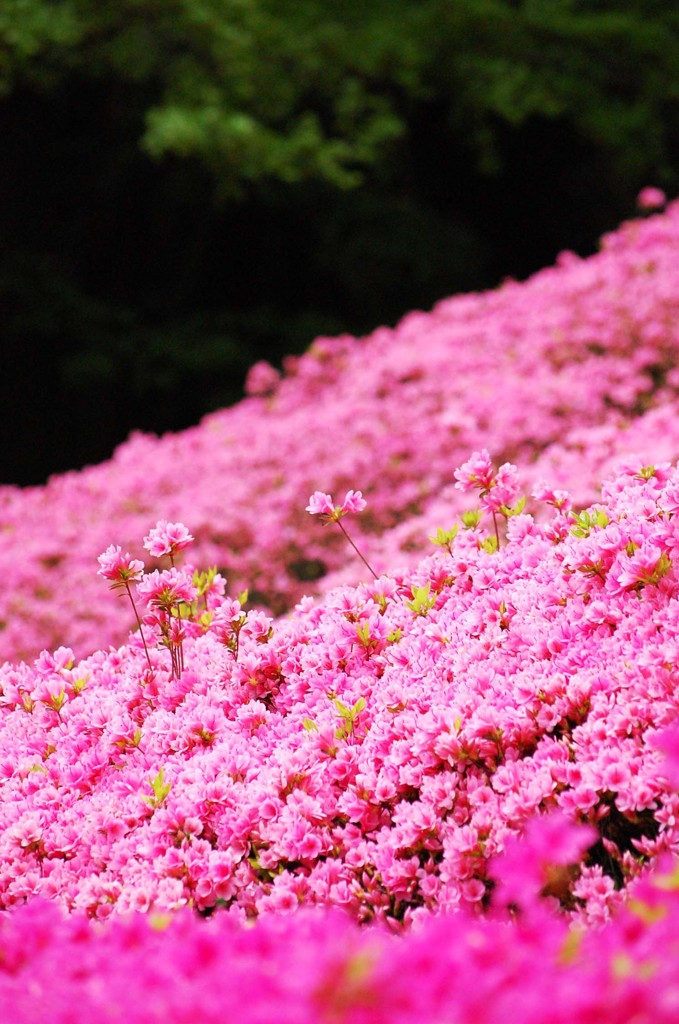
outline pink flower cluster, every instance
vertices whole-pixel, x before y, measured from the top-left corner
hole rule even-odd
[[[15,1024],[49,1020],[51,1024],[167,1024],[222,1024],[226,1014],[246,1024],[420,1024],[424,1021],[454,1021],[458,1024],[545,1024],[589,1024],[605,1020],[606,1024],[675,1024],[678,1008],[676,950],[679,943],[679,878],[675,869],[655,872],[637,888],[634,901],[606,926],[588,934],[536,905],[530,915],[511,921],[484,920],[467,913],[429,918],[417,932],[396,938],[380,928],[358,929],[341,911],[302,912],[294,918],[271,917],[246,930],[222,915],[207,923],[184,911],[170,917],[136,915],[93,930],[81,916],[66,918],[50,903],[35,901],[0,919],[0,1015]]]
[[[331,496],[319,491],[315,492],[310,498],[306,509],[309,513],[320,516],[323,522],[337,522],[346,515],[350,513],[358,513],[364,510],[367,504],[360,491],[349,490],[346,494],[343,502],[339,505],[335,505]]]
[[[397,930],[444,910],[486,907],[493,889],[487,865],[537,817],[555,811],[589,828],[587,846],[558,895],[562,906],[587,922],[605,922],[650,860],[679,850],[679,797],[658,742],[679,711],[674,672],[679,644],[678,471],[629,461],[603,488],[601,503],[577,514],[548,487],[544,522],[524,512],[509,517],[500,549],[486,547],[482,519],[415,566],[353,588],[339,588],[318,605],[305,599],[291,618],[278,622],[223,595],[223,579],[185,567],[134,573],[148,649],[137,632],[126,646],[76,661],[70,649],[44,654],[34,663],[0,667],[0,905],[9,909],[38,896],[98,919],[138,910],[166,911],[189,905],[205,914],[218,908],[239,920],[316,905],[341,906],[358,921],[382,920]],[[132,562],[110,547],[101,560],[103,574],[131,572]],[[173,624],[181,631],[181,663],[172,656]]]
[[[92,551],[102,551],[111,543],[110,522],[115,522],[118,541],[136,560],[144,555],[138,541],[158,519],[191,523],[196,564],[218,566],[235,595],[249,587],[251,601],[275,614],[290,610],[303,595],[367,578],[365,567],[337,531],[319,531],[304,510],[309,496],[321,488],[337,495],[359,485],[370,506],[356,522],[356,545],[378,573],[396,564],[414,565],[428,549],[428,535],[465,504],[450,471],[476,449],[486,448],[500,464],[515,462],[521,466],[521,487],[527,494],[541,477],[570,494],[576,507],[589,505],[618,457],[636,451],[644,462],[679,458],[679,366],[676,355],[679,312],[679,204],[628,223],[602,240],[600,253],[584,261],[569,253],[525,283],[508,282],[495,291],[446,299],[428,313],[412,312],[393,329],[381,328],[366,338],[318,338],[303,357],[286,359],[283,378],[269,366],[253,368],[245,401],[211,416],[183,434],[161,437],[134,435],[103,465],[52,479],[45,488],[0,488],[0,656],[32,658],[42,649],[68,645],[80,656],[121,641],[134,620],[126,600],[104,609],[91,570]],[[482,501],[506,500],[495,485]]]

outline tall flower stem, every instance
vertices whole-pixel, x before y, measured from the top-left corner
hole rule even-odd
[[[339,519],[336,519],[337,524],[347,540],[350,544],[376,580],[379,579],[377,574],[356,545],[348,533]]]
[[[492,513],[494,528],[495,537],[498,551],[500,547],[500,538],[498,524],[497,514],[494,510]]]
[[[141,620],[133,597],[130,588],[128,581],[123,581],[123,584],[130,600],[138,626],[148,664],[150,670],[153,671],[153,667],[151,661],[149,652],[144,634]]]

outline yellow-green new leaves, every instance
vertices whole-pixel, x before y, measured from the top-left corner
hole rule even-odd
[[[435,604],[437,594],[430,594],[430,584],[428,581],[425,587],[413,587],[412,592],[412,600],[406,600],[406,604],[413,612],[416,615],[424,616]]]
[[[471,509],[463,511],[461,517],[462,522],[466,530],[473,530],[478,526],[482,516],[482,510],[477,508],[478,509]]]
[[[452,544],[458,532],[459,526],[460,525],[456,524],[449,530],[445,531],[441,528],[437,529],[436,535],[432,536],[429,538],[431,542],[438,546],[446,548],[451,555],[452,553]]]
[[[146,795],[142,795],[142,800],[154,809],[162,806],[171,789],[171,783],[165,781],[163,768],[161,767],[154,779],[148,782],[153,792],[153,796]]]
[[[524,511],[526,503],[526,499],[523,495],[514,506],[502,505],[499,510],[500,514],[506,518],[516,517]]]
[[[573,513],[575,523],[570,532],[574,537],[585,538],[589,536],[592,529],[598,528],[602,528],[608,525],[609,519],[606,513],[602,510],[594,509],[590,511],[586,510],[580,513]]]
[[[366,701],[364,697],[360,697],[351,708],[347,707],[344,703],[337,698],[333,698],[333,703],[340,716],[341,724],[335,731],[336,738],[341,739],[346,739],[353,733],[355,722],[360,712],[364,710],[366,706]]]

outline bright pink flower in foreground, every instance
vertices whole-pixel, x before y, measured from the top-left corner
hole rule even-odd
[[[518,472],[515,466],[508,464],[503,464],[498,470],[496,476],[492,481],[488,493],[482,495],[480,503],[484,510],[490,512],[498,512],[503,507],[509,507],[514,503],[519,495],[519,487]]]
[[[312,514],[320,515],[324,522],[337,522],[348,513],[358,513],[364,510],[367,504],[360,491],[349,490],[346,494],[343,502],[339,505],[334,505],[332,496],[319,491],[315,492],[310,498],[306,511]]]
[[[454,475],[457,482],[455,486],[462,491],[467,491],[476,488],[482,491],[488,491],[492,487],[494,478],[494,469],[490,455],[486,448],[473,453],[467,461],[454,471]]]
[[[495,862],[493,869],[497,884],[494,899],[499,901],[499,905],[516,905],[524,911],[537,906],[541,894],[560,898],[569,883],[568,868],[578,863],[587,849],[598,838],[596,830],[592,826],[576,824],[560,813],[554,812],[548,815],[533,818],[529,821],[522,836],[512,836],[507,842],[504,855]]]
[[[645,540],[641,547],[630,555],[622,555],[621,566],[615,574],[615,579],[621,590],[628,590],[648,584],[657,584],[662,577],[666,575],[672,565],[667,555],[661,547],[649,540]]]
[[[185,574],[174,568],[160,572],[156,570],[146,575],[139,583],[137,587],[137,594],[149,607],[164,610],[183,602],[189,604],[197,598],[197,591]]]
[[[161,519],[144,539],[144,547],[153,557],[159,558],[166,554],[172,558],[176,553],[190,545],[195,540],[183,523],[171,523]]]
[[[144,563],[140,560],[132,559],[129,553],[123,554],[120,546],[111,545],[105,552],[98,557],[100,567],[98,574],[114,582],[114,585],[118,584],[122,585],[140,580],[144,570]]]

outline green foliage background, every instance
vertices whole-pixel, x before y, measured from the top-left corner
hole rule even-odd
[[[458,290],[495,286],[505,275],[524,276],[568,247],[591,252],[599,234],[633,213],[635,193],[648,182],[679,193],[679,16],[667,2],[603,0],[87,0],[5,0],[0,6],[0,240],[0,341],[7,356],[2,476],[8,482],[37,482],[49,473],[106,457],[131,428],[178,429],[240,396],[244,371],[254,360],[302,350],[320,333],[365,331]]]

